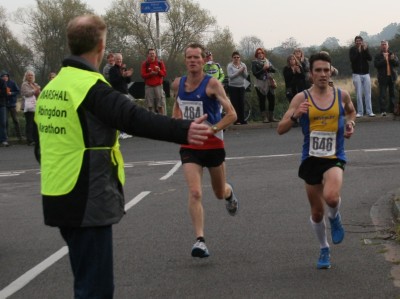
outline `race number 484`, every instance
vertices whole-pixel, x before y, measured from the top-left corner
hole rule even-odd
[[[192,119],[190,120],[197,118],[201,116],[200,107],[186,106],[184,110],[184,118],[187,119]]]
[[[203,115],[203,105],[202,101],[188,101],[180,100],[179,104],[183,115],[183,118],[186,119],[192,120],[199,117]]]

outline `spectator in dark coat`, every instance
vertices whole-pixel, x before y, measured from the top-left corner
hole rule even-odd
[[[20,92],[20,90],[18,86],[14,81],[10,79],[10,75],[7,73],[3,73],[2,75],[1,73],[1,78],[5,81],[7,89],[6,103],[7,113],[5,113],[10,115],[13,122],[16,137],[17,137],[19,141],[22,141],[22,136],[16,107],[17,105],[17,96]],[[8,116],[6,116],[6,122],[7,132],[9,127],[8,122]]]

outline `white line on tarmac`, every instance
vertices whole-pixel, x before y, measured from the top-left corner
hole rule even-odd
[[[5,172],[0,172],[0,177],[6,177],[17,176],[21,174],[23,174],[26,172],[24,171],[7,171]]]
[[[6,287],[0,291],[0,299],[4,299],[21,289],[42,272],[48,268],[68,253],[68,248],[65,246],[59,250],[42,262],[21,276],[13,282]],[[261,158],[283,157],[299,155],[298,153],[296,154],[287,154],[265,155],[256,156],[238,157],[232,157],[226,159],[228,160],[233,160]],[[125,205],[125,211],[127,211],[139,202],[146,196],[152,192],[148,191],[143,191]],[[370,152],[391,151],[395,151],[400,149],[400,148],[384,148],[380,149],[364,149],[350,150],[347,152],[361,151]],[[180,161],[174,165],[174,167],[164,176],[159,180],[165,180],[172,176],[179,168],[181,165]],[[133,167],[133,164],[141,164],[144,162],[135,162],[127,167]],[[0,176],[6,174],[11,174],[10,172],[6,173],[2,172]],[[13,173],[18,173],[17,171]]]
[[[68,253],[68,249],[66,245],[49,257],[33,268],[28,271],[6,287],[0,291],[0,299],[6,298],[10,296],[16,292],[21,289],[42,272],[48,268]]]
[[[368,152],[375,152],[390,151],[395,151],[399,149],[397,148],[383,148],[381,149],[366,149],[363,151]]]
[[[139,202],[146,196],[152,192],[148,191],[143,191],[129,202],[126,204],[125,205],[125,211],[127,211]]]
[[[54,264],[68,253],[68,247],[64,246],[59,250],[43,261],[33,268],[29,270],[10,284],[0,291],[0,299],[4,299],[12,295],[21,289],[25,286],[36,277],[48,268]],[[125,205],[125,212],[131,208],[139,202],[146,196],[151,193],[149,191],[143,191]]]
[[[179,162],[177,162],[174,166],[167,174],[160,178],[160,180],[165,180],[172,176],[179,168],[182,164],[180,160]]]

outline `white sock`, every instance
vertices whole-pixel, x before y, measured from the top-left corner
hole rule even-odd
[[[312,219],[312,217],[310,217],[310,220],[312,227],[316,234],[318,240],[320,244],[320,248],[324,248],[328,247],[329,249],[329,245],[327,239],[326,230],[325,217],[323,217],[322,221],[318,223],[315,223]]]
[[[339,211],[339,210],[341,203],[341,197],[339,197],[338,202],[338,204],[333,208],[328,206],[328,217],[331,219],[335,219]]]

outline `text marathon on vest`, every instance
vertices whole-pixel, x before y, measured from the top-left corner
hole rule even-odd
[[[56,105],[51,108],[49,108],[44,105],[39,105],[37,113],[42,116],[47,116],[48,121],[52,118],[67,118],[67,110],[58,109]],[[46,100],[63,101],[67,102],[68,100],[66,91],[58,90],[45,90],[41,93],[40,98],[42,100]],[[39,124],[38,128],[40,132],[52,134],[66,134],[66,128],[53,125],[54,124],[46,124],[48,125]]]

